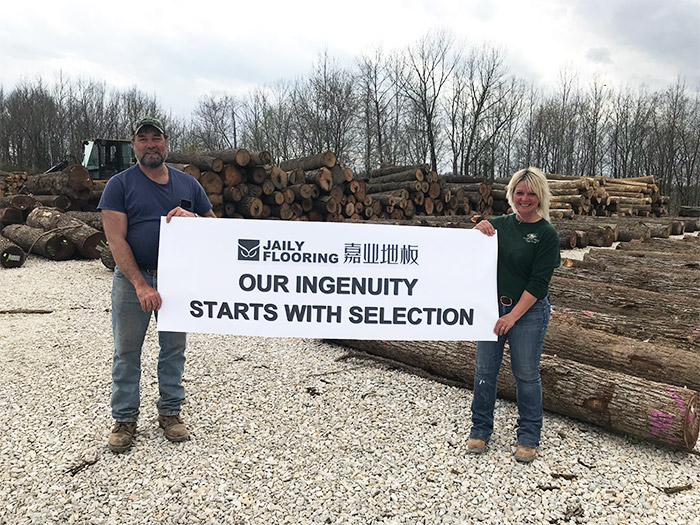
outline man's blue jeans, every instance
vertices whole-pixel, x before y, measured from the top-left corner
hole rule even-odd
[[[119,269],[115,267],[112,291],[112,320],[114,343],[112,378],[113,382],[111,399],[112,415],[115,420],[121,422],[136,421],[139,415],[140,397],[139,387],[141,372],[141,353],[142,347],[151,316],[151,312],[143,312],[134,287]],[[164,415],[176,415],[180,413],[180,408],[185,395],[182,379],[185,361],[186,333],[176,332],[158,332],[160,349],[157,370],[160,396],[157,402],[158,413]],[[149,285],[157,289],[157,276],[143,270],[143,275]]]
[[[539,370],[542,347],[550,317],[550,299],[547,297],[536,302],[514,325],[507,334],[498,337],[497,341],[477,341],[476,360],[472,407],[472,427],[470,431],[470,437],[488,441],[493,431],[495,401],[497,394],[497,379],[502,360],[505,341],[509,341],[511,367],[516,383],[518,414],[517,443],[536,448],[539,444],[543,417],[541,380]],[[499,303],[499,315],[503,316],[512,310],[513,306],[507,307]]]

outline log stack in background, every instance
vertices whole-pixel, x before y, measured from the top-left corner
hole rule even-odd
[[[378,219],[388,218],[395,220],[410,219],[415,216],[447,216],[471,214],[472,207],[469,194],[471,190],[477,191],[475,183],[468,189],[461,183],[448,178],[440,177],[425,164],[408,166],[390,166],[371,171],[367,180],[367,194],[380,204],[375,209],[374,217]]]

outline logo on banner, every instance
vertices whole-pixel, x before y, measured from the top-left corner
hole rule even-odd
[[[238,239],[238,260],[251,261],[259,261],[260,257],[260,241],[252,239]]]

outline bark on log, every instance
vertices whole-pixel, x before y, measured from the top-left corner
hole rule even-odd
[[[313,184],[317,186],[321,189],[327,192],[332,188],[332,175],[329,169],[325,167],[321,167],[321,168],[311,171],[306,172],[305,182],[309,184]]]
[[[99,247],[100,255],[100,259],[104,266],[111,270],[114,270],[116,266],[116,263],[110,248],[107,243],[105,246]]]
[[[39,195],[66,195],[79,198],[89,194],[93,184],[92,180],[87,169],[79,165],[72,165],[60,172],[44,174],[30,175],[25,182],[23,188],[23,192]]]
[[[203,172],[210,170],[217,172],[223,171],[224,162],[221,158],[212,156],[193,154],[189,154],[177,152],[169,152],[167,161],[180,164],[193,164]]]
[[[425,173],[419,168],[412,168],[404,171],[382,176],[374,177],[370,179],[370,184],[381,184],[391,182],[414,181],[421,181],[425,180]]]
[[[56,208],[64,212],[71,208],[72,203],[69,197],[65,195],[35,195],[34,198],[37,204],[41,206],[52,207]],[[97,185],[93,183],[95,187]],[[99,194],[101,196],[101,190]]]
[[[20,246],[27,254],[35,253],[52,260],[66,260],[72,257],[75,249],[74,245],[63,233],[53,232],[48,233],[39,228],[35,228],[25,225],[16,224],[7,226],[2,231],[3,235]]]
[[[24,216],[23,212],[15,208],[0,208],[0,222],[6,225],[13,224],[19,224],[24,223]]]
[[[409,170],[420,170],[427,173],[430,169],[430,166],[427,164],[415,164],[417,165],[388,166],[373,170],[370,173],[370,178],[382,177],[384,176],[406,171]]]
[[[550,291],[555,309],[567,313],[579,319],[583,326],[637,339],[646,340],[677,346],[700,354],[699,299],[636,289],[624,286],[582,281],[553,276],[550,285]]]
[[[700,269],[700,259],[694,254],[671,254],[664,252],[638,251],[630,250],[610,250],[598,248],[592,248],[588,253],[584,255],[584,261],[601,262],[605,264],[617,265],[638,264],[637,261],[649,268],[659,271],[675,271],[676,268],[685,269]]]
[[[700,361],[697,354],[671,346],[647,343],[636,339],[624,337],[585,328],[573,317],[561,312],[553,312],[551,318],[542,352],[600,368],[627,374],[646,379],[700,391]]]
[[[587,263],[576,261],[580,264],[564,265],[555,270],[554,275],[570,279],[607,283],[665,294],[675,294],[700,299],[700,272],[696,269],[675,270],[662,272],[658,268],[650,269],[646,267],[642,261],[637,260],[635,265],[630,261],[626,264],[610,262],[606,263]],[[697,314],[700,315],[700,306]]]
[[[543,390],[543,405],[545,409],[626,434],[691,451],[697,441],[700,424],[700,403],[697,392],[594,367],[553,356],[543,354],[541,361],[541,374]],[[337,340],[333,342],[416,367],[472,388],[474,379],[475,344],[471,342]],[[498,393],[501,398],[515,400],[515,383],[510,370],[509,356],[505,353],[498,381]]]
[[[207,156],[221,159],[226,164],[234,164],[240,167],[244,167],[249,165],[251,160],[251,155],[249,151],[243,148],[233,148],[229,149],[207,152]],[[268,162],[261,164],[267,164]]]
[[[100,231],[104,231],[102,220],[102,215],[100,211],[95,212],[81,211],[70,211],[63,213],[67,216],[77,219],[94,228]]]
[[[336,164],[336,155],[330,151],[319,154],[301,158],[292,159],[280,162],[279,167],[284,170],[287,171],[293,170],[299,168],[305,171],[310,171],[317,170],[324,167],[330,169]]]
[[[651,252],[665,252],[677,254],[695,254],[700,255],[700,244],[698,243],[700,237],[690,236],[686,236],[681,240],[675,239],[653,238],[643,241],[635,240],[624,243],[620,243],[617,247],[618,250],[629,250],[640,251],[647,250]]]
[[[22,266],[26,259],[26,254],[22,248],[8,238],[0,235],[0,265],[5,268],[16,268]]]
[[[263,166],[268,165],[272,163],[272,157],[270,151],[253,151],[249,152],[250,154],[250,162],[248,163],[259,166]]]

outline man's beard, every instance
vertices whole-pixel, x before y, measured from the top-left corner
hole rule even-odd
[[[164,164],[167,154],[164,155],[159,152],[147,152],[139,159],[139,164],[151,169],[157,168]]]

